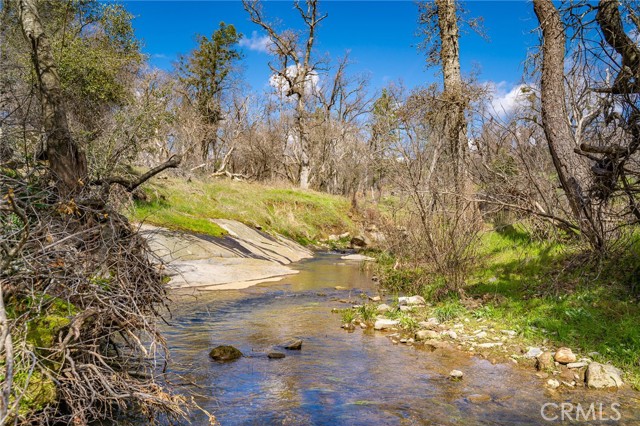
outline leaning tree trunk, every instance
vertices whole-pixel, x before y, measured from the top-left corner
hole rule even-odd
[[[31,58],[37,78],[37,87],[41,105],[46,144],[45,154],[53,178],[56,182],[62,194],[67,195],[77,191],[82,185],[87,173],[86,157],[74,140],[69,129],[66,112],[64,105],[61,85],[51,47],[42,25],[37,8],[37,0],[19,0],[19,11],[21,24],[24,35],[31,47]]]
[[[464,159],[467,147],[465,110],[466,104],[464,95],[460,68],[459,31],[457,23],[456,4],[455,0],[436,0],[439,32],[441,44],[440,57],[444,80],[444,96],[449,105],[445,125],[445,135],[447,142],[447,150],[451,158],[454,183],[456,194],[461,195],[464,177]]]
[[[563,25],[558,11],[551,0],[534,0],[534,10],[543,32],[542,57],[541,102],[542,123],[550,152],[560,183],[569,203],[571,211],[581,231],[595,250],[600,251],[604,248],[604,241],[600,227],[594,217],[590,199],[583,191],[583,186],[588,180],[590,172],[587,163],[573,153],[576,147],[573,133],[570,127],[565,101],[564,77],[565,35]]]

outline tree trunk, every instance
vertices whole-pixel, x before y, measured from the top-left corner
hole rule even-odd
[[[46,141],[46,158],[49,162],[50,171],[62,195],[69,195],[80,189],[87,173],[86,157],[75,142],[70,132],[63,100],[62,90],[50,44],[41,23],[37,8],[37,0],[19,0],[20,19],[23,33],[31,47],[31,56],[38,83],[38,90],[42,111],[43,124]]]
[[[304,100],[301,94],[298,94],[298,98],[296,110],[296,116],[298,139],[300,144],[301,152],[299,182],[300,189],[309,189],[310,171],[309,142],[306,134],[305,117],[305,113]],[[304,85],[303,90],[304,92]]]
[[[461,194],[464,176],[464,159],[467,147],[465,109],[466,103],[463,91],[460,67],[459,36],[459,31],[457,23],[456,6],[455,0],[436,0],[436,4],[438,16],[438,23],[441,46],[440,55],[444,81],[444,99],[450,104],[445,125],[445,136],[447,140],[447,149],[453,165],[453,176],[456,193]]]
[[[586,236],[593,248],[599,251],[603,249],[603,239],[599,228],[594,220],[590,201],[583,191],[582,184],[586,183],[589,176],[588,164],[574,154],[575,142],[568,118],[565,101],[564,75],[565,35],[563,25],[558,11],[551,0],[534,0],[534,10],[543,32],[541,92],[541,104],[542,122],[553,163],[557,172],[560,183],[568,200],[573,215],[582,233]]]

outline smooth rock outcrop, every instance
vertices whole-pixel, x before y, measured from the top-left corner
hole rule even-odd
[[[286,357],[287,356],[283,353],[277,352],[271,352],[267,355],[269,359],[281,359]]]
[[[196,288],[200,290],[242,289],[262,282],[278,280],[287,275],[299,273],[286,265],[313,256],[311,251],[292,241],[280,236],[272,236],[236,221],[219,219],[214,219],[215,223],[228,232],[226,236],[219,238],[192,234],[146,225],[140,226],[141,234],[147,241],[151,250],[168,265],[167,271],[171,277],[169,285],[174,288]]]

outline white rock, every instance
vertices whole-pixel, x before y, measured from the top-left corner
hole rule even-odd
[[[399,297],[397,302],[401,305],[407,305],[411,306],[420,305],[425,305],[426,303],[425,299],[422,296],[417,295],[406,297]]]
[[[611,365],[592,362],[588,367],[585,375],[587,386],[593,388],[599,388],[620,387],[623,383],[620,370]]]
[[[438,333],[432,330],[419,330],[415,335],[416,340],[422,340],[433,339],[438,337]]]
[[[489,348],[502,346],[504,344],[501,342],[489,342],[487,343],[482,343],[477,345],[477,347],[482,348]]]
[[[385,319],[377,319],[374,325],[374,329],[377,330],[382,330],[394,328],[398,326],[399,322],[399,321],[395,320]]]
[[[571,363],[568,363],[567,366],[570,369],[576,369],[588,366],[588,363],[586,362],[575,362]]]
[[[412,306],[402,305],[398,307],[399,308],[401,312],[407,312],[412,310],[413,308]]]
[[[452,330],[448,331],[442,333],[445,335],[447,335],[452,339],[456,340],[458,337],[456,332]]]
[[[479,331],[481,332],[477,332],[475,335],[477,338],[482,339],[487,337],[487,332],[483,331]]]
[[[560,382],[558,380],[554,379],[550,379],[547,381],[547,385],[552,389],[556,389],[560,386]]]
[[[513,330],[501,330],[502,333],[510,337],[515,337],[517,334],[517,332]]]
[[[537,357],[544,352],[539,348],[535,347],[529,347],[528,352],[523,356],[526,358],[532,359]]]
[[[342,260],[361,261],[375,261],[375,258],[359,254],[352,254],[350,255],[346,255],[341,257]]]
[[[381,304],[377,306],[377,311],[382,313],[387,312],[391,310],[391,308],[389,305],[385,304]]]
[[[450,377],[454,379],[462,379],[464,375],[464,374],[462,371],[458,370],[452,370],[449,374]]]

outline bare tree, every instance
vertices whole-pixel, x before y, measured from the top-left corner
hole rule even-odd
[[[327,14],[321,14],[318,9],[318,0],[306,0],[303,6],[298,0],[294,4],[307,29],[304,41],[294,32],[289,30],[278,33],[273,25],[268,23],[263,13],[261,3],[257,0],[243,0],[244,7],[250,15],[251,21],[263,28],[267,33],[271,42],[271,49],[278,59],[278,65],[268,64],[278,80],[276,84],[286,97],[295,98],[295,110],[296,138],[300,148],[300,157],[299,184],[302,189],[307,189],[310,184],[311,176],[310,153],[311,149],[307,123],[308,116],[307,103],[314,88],[314,80],[318,76],[317,69],[318,63],[313,60],[313,53],[316,31],[320,22],[326,18]]]

